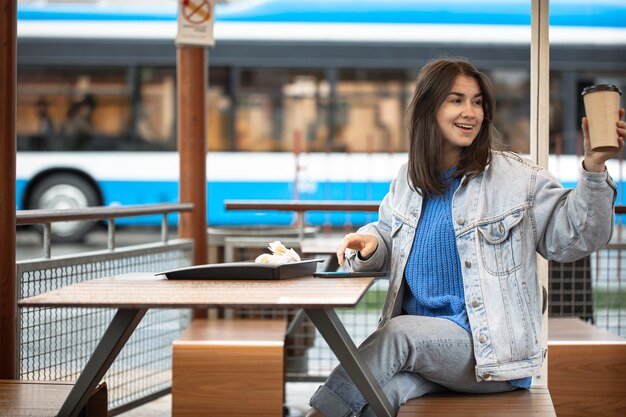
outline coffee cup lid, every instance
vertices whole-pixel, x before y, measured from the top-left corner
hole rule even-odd
[[[589,86],[583,89],[581,95],[584,95],[583,96],[588,93],[599,91],[613,91],[618,92],[622,96],[622,92],[617,86],[608,84],[599,84],[597,85]]]

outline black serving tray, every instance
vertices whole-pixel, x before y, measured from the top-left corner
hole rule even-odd
[[[249,262],[250,261],[242,262],[207,264],[188,267],[158,273],[154,275],[165,275],[168,279],[177,280],[278,280],[311,275],[316,272],[318,262],[322,262],[324,259],[310,259],[298,262],[294,262],[282,264],[273,264]]]

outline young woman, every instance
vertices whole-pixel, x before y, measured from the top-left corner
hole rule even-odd
[[[380,206],[379,220],[345,236],[336,251],[340,266],[348,256],[354,270],[369,271],[390,270],[389,288],[379,327],[358,349],[395,409],[410,399],[441,390],[451,390],[470,393],[490,393],[530,387],[532,377],[540,368],[545,355],[541,343],[541,289],[537,278],[536,252],[546,258],[564,262],[576,260],[602,247],[611,237],[616,188],[605,167],[605,161],[623,151],[626,123],[620,120],[615,127],[620,149],[608,152],[597,152],[590,149],[587,121],[582,119],[585,153],[576,190],[566,189],[546,170],[515,154],[493,150],[494,91],[489,79],[465,60],[440,59],[428,64],[420,71],[409,113],[410,148],[409,161],[401,169]],[[364,398],[340,365],[312,397],[310,416],[335,416],[373,415]]]

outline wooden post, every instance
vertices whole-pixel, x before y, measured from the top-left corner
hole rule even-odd
[[[530,90],[531,98],[531,127],[530,150],[532,160],[540,166],[548,167],[549,141],[549,47],[549,0],[532,0],[531,9],[531,86]],[[537,272],[540,283],[545,289],[549,291],[548,261],[537,254]],[[542,369],[541,374],[534,382],[532,386],[547,388],[547,360]],[[542,344],[547,347],[548,320],[547,313],[543,315],[542,338]]]
[[[16,20],[17,0],[0,0],[0,163],[2,167],[2,175],[0,175],[0,333],[0,379],[16,379],[17,370],[16,351],[17,318],[16,305],[15,232],[15,216],[16,206],[15,201],[16,159]]]
[[[194,261],[195,265],[207,263],[208,250],[207,241],[207,221],[206,136],[207,129],[206,122],[207,60],[206,47],[197,47],[177,46],[177,81],[178,85],[177,102],[177,132],[180,167],[180,179],[179,186],[181,202],[192,202],[194,207],[191,213],[180,213],[179,234],[180,238],[191,238],[195,241]],[[206,312],[197,310],[193,312],[196,319],[206,317]]]

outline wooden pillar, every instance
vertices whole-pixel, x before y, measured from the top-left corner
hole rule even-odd
[[[530,92],[531,98],[531,111],[530,116],[531,120],[530,145],[531,157],[536,164],[548,168],[549,140],[549,73],[550,69],[549,60],[549,0],[532,0],[531,7],[531,66],[530,70],[531,78]],[[549,291],[548,261],[537,254],[537,274],[542,287]],[[533,383],[534,387],[546,388],[548,383],[547,366],[547,360],[542,369],[541,374]],[[546,312],[543,316],[542,327],[542,344],[547,347],[548,321]]]
[[[17,319],[16,308],[15,231],[15,184],[16,174],[15,170],[16,146],[16,20],[17,0],[0,0],[0,163],[2,167],[0,178],[0,360],[0,379],[16,379],[17,370],[16,361],[16,325]]]
[[[194,265],[207,263],[208,250],[207,241],[207,220],[206,132],[207,53],[206,48],[197,47],[177,46],[177,82],[178,86],[177,99],[177,132],[180,167],[180,177],[179,186],[181,202],[192,202],[194,206],[192,212],[180,214],[179,233],[180,238],[190,238],[194,240],[195,246]],[[194,311],[194,317],[201,318],[206,316],[206,312]]]

